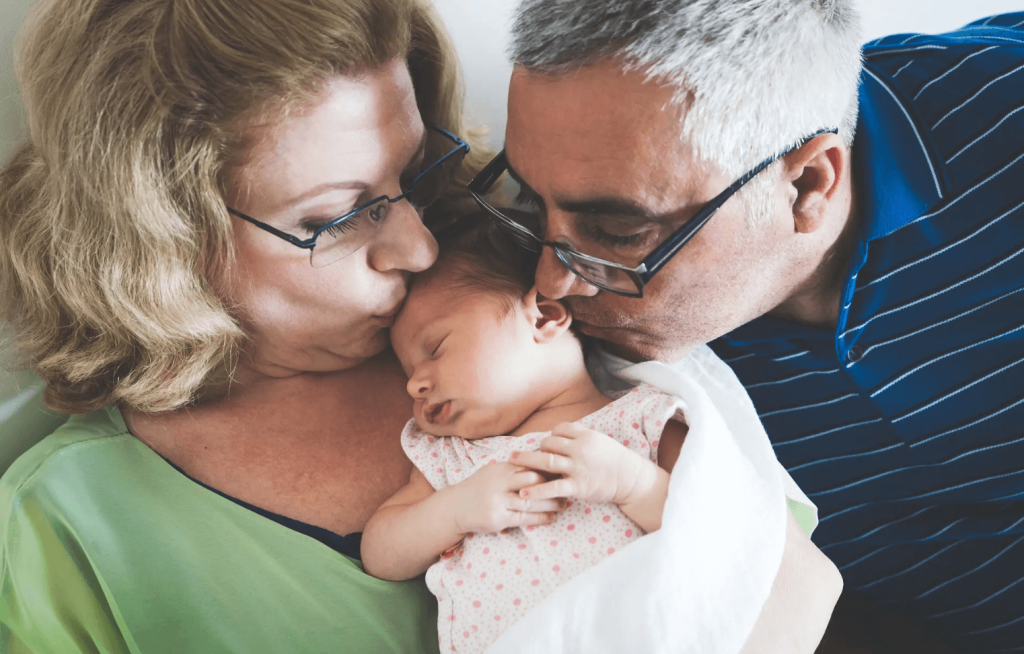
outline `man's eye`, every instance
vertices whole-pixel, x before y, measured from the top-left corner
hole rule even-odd
[[[514,202],[514,205],[518,208],[533,212],[539,211],[541,207],[539,200],[535,195],[524,190],[520,190],[516,195]]]
[[[594,224],[587,224],[582,231],[589,238],[595,242],[608,247],[626,247],[636,245],[645,239],[648,235],[650,231],[644,230],[628,234],[617,234],[611,233]]]

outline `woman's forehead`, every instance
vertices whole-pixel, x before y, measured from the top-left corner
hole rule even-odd
[[[353,190],[358,192],[377,183],[390,169],[397,159],[415,154],[424,132],[416,103],[414,90],[404,61],[396,60],[387,65],[355,77],[337,77],[326,83],[323,91],[306,110],[292,112],[272,129],[261,130],[243,164],[232,171],[231,178],[234,185],[247,187],[259,193],[263,212],[276,213],[294,204],[334,190]]]

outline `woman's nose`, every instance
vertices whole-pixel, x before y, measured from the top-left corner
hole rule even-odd
[[[390,205],[387,218],[378,235],[370,244],[369,261],[371,267],[380,272],[399,270],[413,272],[420,272],[430,267],[437,258],[438,246],[433,236],[425,227],[418,211],[405,199]]]
[[[407,391],[409,395],[415,399],[424,399],[428,396],[432,389],[432,385],[426,375],[421,371],[415,371],[407,383]]]
[[[561,299],[567,296],[591,296],[596,295],[599,289],[583,280],[566,267],[558,258],[553,249],[545,247],[540,257],[536,273],[536,283],[538,291],[541,295],[551,299]]]

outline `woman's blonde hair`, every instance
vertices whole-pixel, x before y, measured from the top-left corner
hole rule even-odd
[[[30,134],[0,173],[0,317],[14,329],[16,349],[46,383],[45,404],[60,412],[81,413],[117,403],[148,412],[168,411],[194,401],[207,379],[230,366],[246,339],[239,323],[217,292],[233,272],[231,225],[224,203],[223,170],[245,153],[244,128],[314,100],[331,76],[355,75],[402,55],[407,58],[423,120],[463,135],[461,86],[454,49],[427,0],[48,0],[35,7],[21,34],[16,55],[17,76],[24,96]],[[478,149],[467,159],[460,181],[464,183],[486,154]]]

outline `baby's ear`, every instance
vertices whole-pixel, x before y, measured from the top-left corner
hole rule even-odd
[[[524,311],[534,327],[534,337],[537,342],[544,343],[553,341],[568,330],[572,322],[572,316],[567,306],[557,300],[547,299],[539,294],[535,286],[523,298]]]

